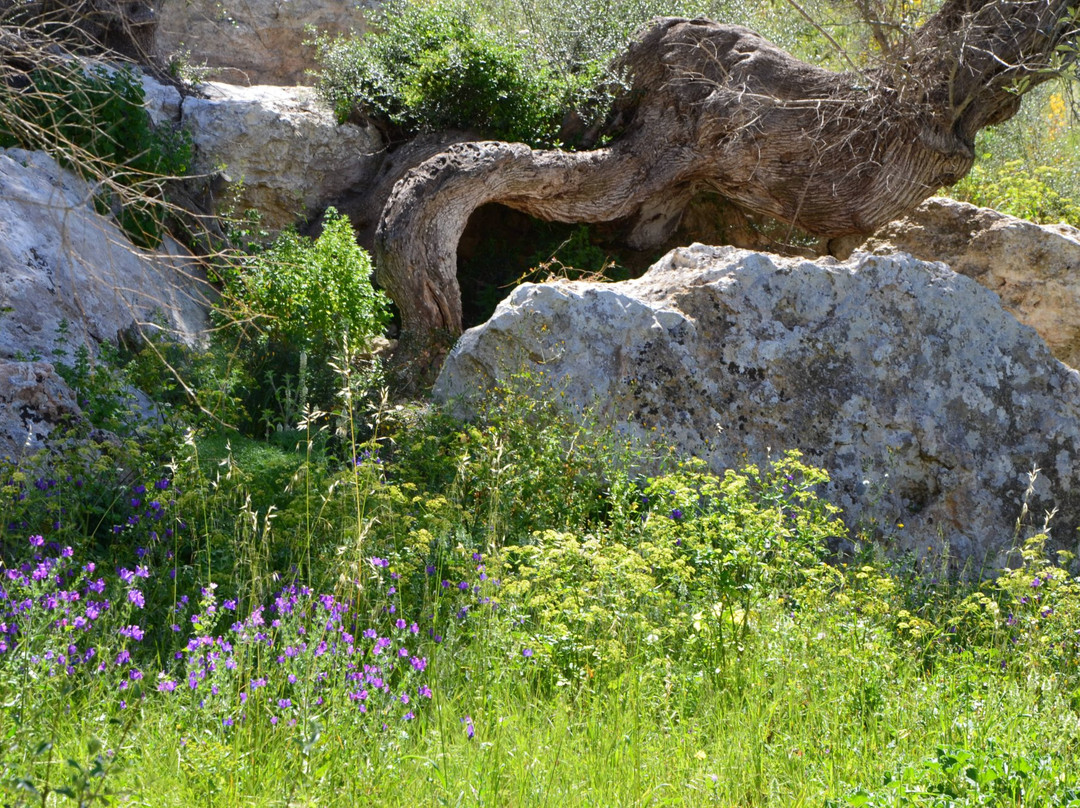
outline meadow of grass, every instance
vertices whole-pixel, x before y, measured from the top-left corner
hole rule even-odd
[[[1080,805],[1076,754],[1080,725],[1080,584],[1061,560],[1045,557],[1043,534],[1002,532],[1018,545],[1013,567],[983,582],[963,582],[941,547],[919,559],[882,559],[815,494],[825,476],[792,454],[720,476],[652,447],[635,446],[587,418],[572,419],[525,387],[496,397],[478,422],[460,423],[437,411],[381,405],[333,435],[334,417],[310,413],[302,429],[265,441],[197,426],[175,441],[79,442],[79,449],[3,464],[0,533],[0,805],[248,805]],[[850,535],[858,551],[840,558],[826,548]]]

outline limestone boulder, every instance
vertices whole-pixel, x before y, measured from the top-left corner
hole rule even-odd
[[[1029,506],[1033,515],[1058,507],[1051,529],[1058,542],[1074,545],[1080,511],[1080,374],[1056,360],[1041,337],[1003,309],[998,297],[961,274],[905,255],[881,256],[857,254],[845,262],[774,257],[725,247],[692,246],[671,252],[639,279],[613,284],[562,281],[518,286],[487,323],[465,333],[448,357],[434,392],[467,414],[488,385],[528,368],[573,408],[593,407],[634,436],[674,444],[681,452],[703,458],[717,471],[798,449],[832,476],[825,496],[843,508],[848,522],[895,550],[923,551],[943,544],[974,565],[998,563],[1010,545],[1031,468],[1041,468]]]
[[[232,184],[234,197],[219,200],[240,210],[255,209],[262,213],[264,226],[275,231],[321,211],[327,203],[357,185],[361,185],[375,169],[384,144],[375,127],[337,123],[332,111],[318,98],[312,88],[264,86],[244,87],[212,82],[200,86],[203,97],[189,95],[182,100],[180,121],[192,134],[195,147],[195,173],[209,175],[223,170]]]
[[[51,363],[43,362],[7,361],[0,358],[0,458],[11,458],[32,452],[41,446],[55,425],[67,416],[77,416],[80,412],[74,393],[58,374]]]
[[[972,278],[999,295],[1006,310],[1036,330],[1048,344],[1056,357],[1072,367],[1080,367],[1080,230],[1064,224],[1040,225],[995,211],[945,198],[931,198],[907,217],[886,226],[861,248],[881,255],[903,250],[923,260],[944,262],[957,272]]]
[[[163,0],[158,3],[155,50],[164,59],[180,59],[195,67],[209,69],[209,78],[245,85],[264,84],[291,85],[312,83],[307,72],[316,68],[313,49],[303,43],[311,38],[308,27],[333,35],[364,31],[364,9],[372,7],[372,2],[334,2],[330,0],[247,0],[239,4],[225,4],[211,0]]]
[[[159,82],[149,75],[142,73],[140,79],[144,93],[144,105],[154,126],[179,124],[181,117],[182,96],[177,87]]]
[[[204,339],[212,290],[194,258],[176,242],[167,239],[158,253],[135,249],[121,230],[94,210],[92,187],[43,153],[11,149],[0,151],[0,362],[5,363],[0,378],[0,455],[24,448],[29,423],[35,423],[33,434],[41,437],[58,415],[68,411],[73,400],[63,393],[51,362],[60,358],[70,362],[76,349],[84,344],[95,356],[100,345],[134,329],[157,329],[191,344]]]

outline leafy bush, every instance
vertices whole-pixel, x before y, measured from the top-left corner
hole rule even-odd
[[[717,477],[696,465],[636,484],[614,469],[603,496],[607,515],[587,529],[545,529],[518,537],[497,553],[473,556],[484,574],[452,583],[465,596],[456,613],[463,622],[470,610],[483,612],[490,603],[497,604],[510,647],[530,649],[527,657],[545,669],[552,685],[573,683],[585,688],[613,686],[631,659],[654,686],[670,674],[674,660],[686,676],[718,673],[741,651],[764,602],[793,591],[817,574],[826,538],[843,530],[832,507],[814,495],[814,488],[826,479],[823,472],[807,467],[792,452],[761,473],[755,467]],[[489,635],[500,631],[488,619],[477,629]]]
[[[366,346],[383,332],[388,320],[387,300],[384,294],[373,289],[370,283],[372,268],[368,254],[357,245],[349,219],[330,207],[325,214],[322,233],[314,242],[288,230],[279,235],[268,249],[256,255],[243,267],[241,283],[244,300],[257,312],[266,318],[264,327],[269,337],[307,351],[314,355],[334,350],[347,338],[355,346]]]
[[[119,223],[138,245],[151,246],[158,244],[166,212],[163,202],[161,182],[165,177],[185,175],[190,169],[193,147],[188,133],[165,126],[153,127],[144,108],[144,90],[136,74],[130,69],[108,70],[102,66],[86,68],[75,61],[66,65],[35,68],[26,75],[27,86],[16,90],[6,83],[0,84],[0,146],[45,150],[67,166],[92,179],[107,178],[106,188],[96,199],[103,212],[116,205]]]
[[[808,570],[816,567],[825,551],[825,539],[845,533],[838,509],[818,497],[815,490],[829,479],[825,472],[802,464],[798,452],[791,452],[762,470],[752,464],[739,471],[730,470],[721,478],[706,471],[703,464],[691,463],[683,472],[654,479],[644,489],[649,511],[643,528],[650,541],[673,544],[693,572],[691,579],[668,582],[688,589],[698,601],[709,603],[716,621],[718,643],[724,643],[725,624],[745,635],[756,605],[765,597],[794,589],[803,583]]]
[[[1029,171],[1022,160],[1009,160],[998,166],[978,165],[959,183],[950,190],[951,195],[962,201],[996,210],[1039,223],[1065,222],[1080,227],[1080,200],[1065,195],[1056,189],[1072,179],[1069,170],[1053,166],[1037,166]]]
[[[501,41],[483,27],[472,4],[459,0],[444,0],[426,5],[400,0],[381,9],[375,21],[375,30],[360,38],[316,39],[322,70],[319,86],[342,120],[354,110],[391,124],[405,134],[454,128],[475,129],[494,138],[548,145],[556,139],[561,120],[562,94],[559,83],[550,76],[542,63],[531,62],[523,50]]]
[[[242,329],[241,353],[251,381],[245,402],[250,419],[256,424],[265,414],[282,422],[293,427],[306,402],[330,409],[338,389],[336,378],[328,363],[348,348],[354,354],[368,350],[374,338],[381,335],[390,318],[387,296],[371,287],[372,265],[366,252],[357,245],[348,218],[330,207],[326,212],[322,234],[314,241],[287,229],[265,250],[243,260],[237,272],[226,278],[227,295],[234,307],[223,314],[237,324],[253,317],[257,330]]]
[[[450,40],[439,49],[422,54],[405,89],[405,103],[424,129],[474,128],[504,140],[546,144],[554,140],[561,115],[560,102],[543,72],[527,65],[525,53],[474,33],[463,41]]]

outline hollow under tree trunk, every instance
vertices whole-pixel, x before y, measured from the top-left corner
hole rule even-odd
[[[375,240],[377,278],[400,308],[405,353],[433,361],[462,327],[460,294],[456,276],[456,247],[472,211],[495,201],[542,219],[574,223],[625,221],[629,246],[645,248],[662,243],[673,231],[694,193],[710,187],[749,212],[770,216],[841,245],[857,241],[911,210],[938,189],[956,182],[971,169],[977,130],[1010,118],[1018,109],[1020,92],[1050,77],[1051,60],[1060,41],[1073,34],[1078,0],[949,0],[892,58],[888,68],[858,73],[835,73],[802,63],[749,29],[698,19],[659,19],[629,49],[624,59],[632,87],[617,100],[608,130],[621,132],[610,147],[580,152],[534,150],[522,144],[479,142],[457,144],[413,169],[396,185],[382,213]]]

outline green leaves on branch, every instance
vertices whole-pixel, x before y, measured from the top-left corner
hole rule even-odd
[[[265,250],[244,258],[232,272],[224,276],[227,302],[220,314],[241,332],[235,342],[239,349],[241,367],[248,378],[243,404],[252,425],[263,422],[270,426],[295,425],[305,403],[332,410],[341,383],[331,361],[341,370],[360,354],[368,352],[374,339],[382,334],[390,318],[388,298],[371,286],[372,266],[368,254],[357,245],[349,219],[330,207],[325,214],[323,233],[314,241],[287,229]]]

